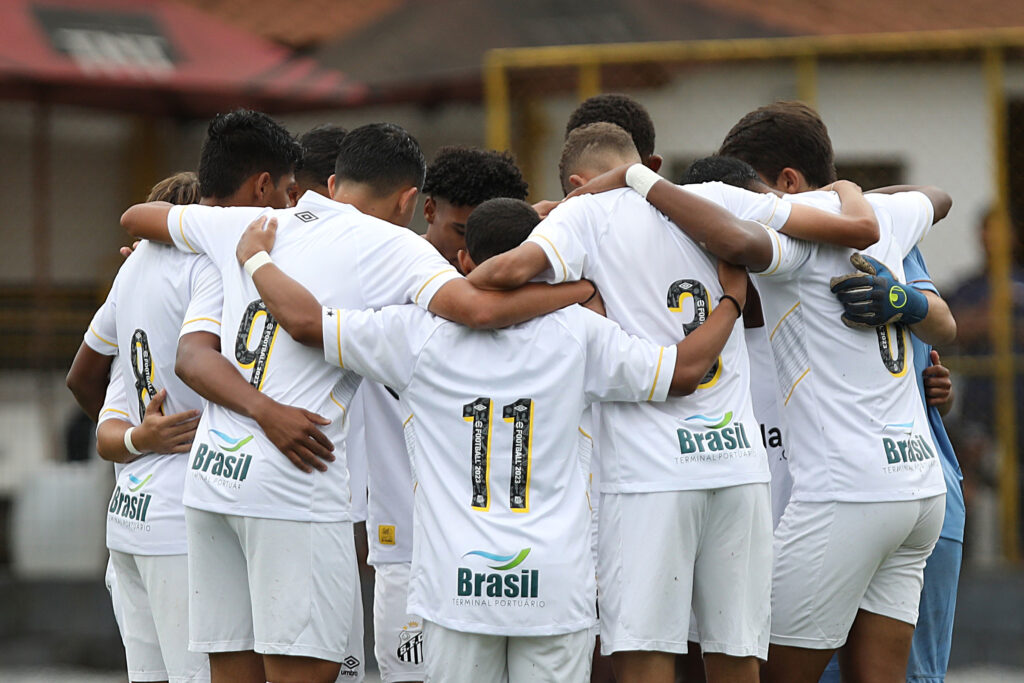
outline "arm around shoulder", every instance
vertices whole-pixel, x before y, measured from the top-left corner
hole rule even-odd
[[[148,203],[136,204],[123,213],[120,221],[121,225],[131,236],[144,239],[170,244],[172,240],[167,225],[168,218],[172,205],[166,202],[150,202]]]

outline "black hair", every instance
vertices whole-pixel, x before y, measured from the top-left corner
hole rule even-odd
[[[269,172],[276,186],[283,175],[293,172],[295,166],[302,157],[301,147],[291,134],[269,116],[261,112],[239,109],[223,115],[218,115],[210,122],[202,148],[198,170],[200,192],[203,197],[226,198],[235,193],[246,179],[256,174]]]
[[[336,182],[354,182],[368,185],[378,197],[383,197],[407,185],[422,189],[425,172],[425,160],[417,140],[400,126],[388,123],[375,123],[362,126],[349,132],[341,142],[335,167]]]
[[[509,198],[494,198],[483,202],[474,209],[467,219],[465,237],[467,252],[477,266],[492,257],[510,250],[518,246],[525,240],[540,221],[540,217],[530,204],[522,200]]]
[[[789,167],[799,170],[811,187],[822,187],[835,181],[834,153],[826,126],[818,114],[803,102],[781,101],[757,109],[747,114],[730,130],[718,151],[719,155],[735,157],[747,162],[773,184],[784,168]]]
[[[434,160],[427,169],[423,193],[436,199],[443,199],[456,206],[474,207],[491,198],[504,197],[522,200],[527,196],[528,186],[510,154],[476,148],[459,146],[447,146],[441,148]]]
[[[748,163],[737,158],[717,155],[712,155],[693,162],[683,175],[682,184],[695,184],[718,181],[733,186],[753,191],[763,191],[763,183],[754,168]]]
[[[571,115],[567,124],[565,134],[566,138],[575,129],[588,124],[600,122],[614,123],[629,133],[643,161],[647,160],[654,154],[655,144],[655,131],[653,122],[648,112],[644,106],[629,96],[620,94],[603,94],[591,97],[581,103]]]
[[[327,185],[328,179],[334,172],[340,146],[347,133],[345,128],[332,124],[323,124],[308,131],[298,138],[302,149],[302,159],[296,167],[296,174],[297,178],[301,176],[306,183],[312,185]]]

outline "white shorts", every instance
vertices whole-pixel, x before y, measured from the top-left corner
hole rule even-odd
[[[351,522],[302,522],[226,515],[185,507],[189,549],[190,649],[200,652],[227,652],[253,650],[262,654],[300,656],[340,662],[344,671],[354,606],[359,587]]]
[[[598,575],[602,654],[636,650],[686,653],[691,607],[698,620],[700,644],[704,652],[767,658],[770,617],[772,535],[768,484],[761,483],[707,490],[611,494],[602,494]]]
[[[380,670],[382,683],[394,683],[404,681],[422,681],[425,675],[424,660],[424,641],[422,620],[406,611],[411,563],[389,563],[375,565],[374,612],[373,616],[374,630],[374,651]]]
[[[120,596],[117,591],[117,580],[116,573],[113,566],[113,559],[108,557],[108,562],[105,570],[104,581],[106,587],[111,598],[113,612],[116,624],[123,641],[124,639],[124,621],[123,610],[120,600]]]
[[[364,646],[364,612],[362,592],[358,573],[357,572],[355,598],[350,623],[348,642],[341,663],[337,683],[364,683],[366,664]]]
[[[125,648],[129,680],[134,682],[167,681],[171,683],[210,681],[208,656],[188,651],[188,560],[186,555],[154,556],[131,555],[110,550],[115,611],[120,608],[120,625]]]
[[[428,621],[423,623],[425,637],[431,648],[431,654],[426,663],[426,676],[424,680],[428,683],[536,683],[588,683],[590,676],[594,644],[593,636],[588,629],[566,634],[546,636],[504,636],[462,632],[448,629]]]
[[[925,564],[937,540],[944,518],[944,494],[928,498],[908,501],[860,503],[790,501],[776,531],[772,613],[771,644],[814,649],[834,649],[843,646],[859,609],[916,625]]]

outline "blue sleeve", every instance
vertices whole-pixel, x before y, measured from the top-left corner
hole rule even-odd
[[[914,247],[903,261],[906,283],[919,290],[932,292],[938,295],[940,295],[931,278],[922,255],[917,247]]]

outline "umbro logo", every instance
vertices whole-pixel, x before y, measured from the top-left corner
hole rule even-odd
[[[318,216],[309,211],[302,211],[295,214],[295,217],[302,221],[302,222],[307,223],[317,220]]]
[[[360,659],[350,655],[341,662],[342,665],[351,671],[341,671],[341,675],[348,676],[356,675],[354,670],[358,668],[360,664]]]

